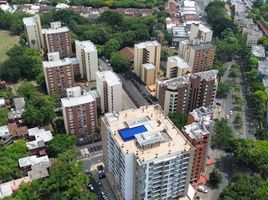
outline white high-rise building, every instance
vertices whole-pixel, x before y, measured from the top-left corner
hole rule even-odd
[[[122,110],[122,83],[119,77],[113,71],[109,70],[105,71],[97,71],[96,74],[96,84],[97,90],[101,98],[100,102],[101,104],[101,109],[103,113],[106,112],[111,112],[116,111],[118,112]]]
[[[90,41],[75,41],[76,52],[76,56],[79,61],[80,70],[81,78],[85,78],[88,81],[95,81],[96,79],[96,72],[98,69],[98,58],[96,46]]]
[[[43,49],[41,48],[44,47],[44,40],[43,40],[41,24],[39,15],[34,15],[36,16],[23,18],[23,23],[25,31],[28,44],[31,48],[39,49]]]
[[[155,83],[155,79],[157,78],[157,74],[160,66],[160,60],[161,46],[159,42],[155,40],[156,41],[150,41],[144,42],[137,44],[135,44],[134,49],[134,71],[137,76],[140,77],[143,82],[147,85],[146,81],[144,80],[148,80],[147,74],[148,70],[149,69],[143,68],[149,66],[143,64],[149,64],[149,63],[154,65],[154,79],[153,83]],[[150,75],[152,72],[152,68],[150,68]],[[151,81],[148,82],[151,84]]]
[[[101,122],[101,128],[103,147],[103,156],[106,169],[106,174],[109,182],[116,190],[120,200],[165,200],[174,199],[186,195],[189,185],[191,175],[194,152],[194,148],[163,112],[158,104],[149,106],[144,106],[137,109],[126,110],[118,113],[106,113]]]

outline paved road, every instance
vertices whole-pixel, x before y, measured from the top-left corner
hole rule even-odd
[[[136,106],[130,98],[125,91],[124,89],[122,94],[123,102],[123,106],[122,104],[123,110],[125,110],[134,108],[138,108]]]
[[[129,78],[124,75],[120,74],[118,74],[122,82],[124,91],[128,94],[129,97],[137,107],[139,107],[145,105],[149,105],[148,101],[144,98],[139,91],[132,82]]]

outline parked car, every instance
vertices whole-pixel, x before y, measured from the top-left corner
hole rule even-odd
[[[92,184],[90,183],[89,182],[88,187],[90,191],[94,191],[94,188]]]
[[[200,187],[199,185],[197,190],[201,192],[206,194],[207,192],[208,194],[208,191],[204,186],[200,185]]]

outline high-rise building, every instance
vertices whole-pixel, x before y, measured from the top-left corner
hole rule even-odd
[[[42,31],[46,47],[46,49],[48,53],[53,52],[59,52],[61,58],[70,57],[72,56],[71,36],[71,35],[70,31],[68,27],[61,27],[61,22],[51,22],[51,28],[47,29],[42,29]]]
[[[103,156],[106,169],[106,174],[110,185],[114,187],[120,200],[147,200],[151,199],[160,200],[174,199],[186,195],[188,188],[191,174],[194,151],[193,147],[163,112],[158,104],[157,105],[145,106],[136,109],[127,110],[116,113],[106,113],[101,122],[101,128],[103,147]]]
[[[42,32],[41,24],[39,15],[34,15],[36,16],[23,18],[23,23],[28,44],[31,48],[40,49],[42,49],[44,46],[44,42]]]
[[[154,69],[152,69],[150,66],[150,73],[152,73],[152,70],[154,70],[155,78],[157,77],[158,69],[159,71],[160,61],[161,44],[157,41],[146,41],[148,42],[144,42],[137,44],[135,44],[134,49],[134,71],[137,76],[141,78],[142,81],[147,80],[145,76],[148,69],[146,67],[148,66],[142,64],[147,64],[149,63],[154,65]],[[155,79],[153,83],[154,85],[155,81]]]
[[[201,72],[192,74],[188,74],[184,76],[171,79],[161,80],[157,81],[156,96],[158,99],[160,104],[164,110],[166,114],[170,113],[179,112],[186,113],[190,112],[194,109],[203,106],[208,107],[213,105],[215,99],[218,82],[217,77],[218,70],[211,70],[209,71]]]
[[[192,73],[200,72],[204,71],[211,70],[213,66],[215,54],[216,48],[215,50],[215,46],[210,43],[203,43],[205,44],[201,44],[190,46],[189,53],[189,64],[192,69]]]
[[[179,77],[191,72],[192,71],[190,67],[187,62],[182,59],[181,57],[177,56],[170,56],[169,58],[168,56],[167,62],[166,77],[169,78],[174,78]]]
[[[215,55],[215,50],[216,50],[215,46],[211,43],[212,39],[212,35],[213,33],[210,29],[205,26],[201,24],[192,24],[190,33],[189,38],[188,40],[184,40],[179,43],[179,46],[178,53],[189,65],[191,69],[191,73],[193,73],[205,71],[210,70],[212,69]]]
[[[61,100],[65,127],[66,132],[70,134],[74,134],[77,138],[78,139],[85,136],[86,135],[94,133],[95,129],[98,125],[97,120],[97,107],[95,99],[92,95],[91,93],[85,92],[82,95],[81,88],[79,87],[74,87],[72,88],[67,89],[67,98],[62,98]]]
[[[191,144],[195,147],[195,151],[193,165],[191,175],[191,182],[193,183],[197,183],[200,178],[200,176],[205,170],[209,144],[210,142],[211,135],[213,128],[213,120],[211,120],[212,114],[212,109],[203,107],[201,107],[194,110],[190,113],[189,114],[188,120],[189,124],[185,126],[184,125],[183,132],[184,136],[186,137]]]
[[[96,87],[101,99],[101,109],[103,113],[106,112],[111,112],[116,111],[118,112],[122,110],[122,83],[120,79],[117,75],[117,74],[110,70],[106,70],[108,71],[97,71],[96,74]]]
[[[43,61],[43,69],[45,76],[46,83],[48,94],[50,95],[54,93],[60,96],[66,96],[66,89],[74,86],[74,82],[73,65],[69,58],[62,59],[61,60],[58,52],[54,52],[52,53],[48,53],[48,61]]]
[[[95,81],[96,79],[96,72],[98,69],[98,59],[97,50],[94,44],[90,41],[75,41],[76,52],[76,56],[79,61],[81,78],[85,78],[88,81]]]

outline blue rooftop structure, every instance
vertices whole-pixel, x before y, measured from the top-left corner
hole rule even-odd
[[[129,141],[134,139],[136,134],[140,134],[146,132],[147,130],[145,126],[143,125],[139,125],[141,126],[137,126],[132,128],[126,128],[119,130],[119,133],[120,135],[124,141],[125,142]]]

